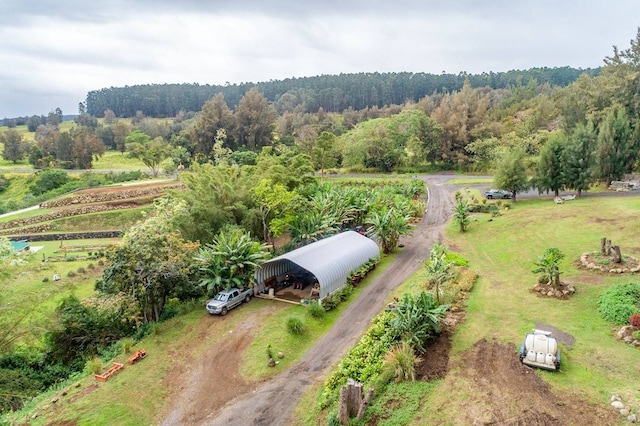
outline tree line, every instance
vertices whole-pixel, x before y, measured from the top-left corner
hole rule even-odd
[[[280,110],[300,106],[305,112],[312,113],[322,109],[327,112],[340,112],[349,108],[358,110],[415,101],[437,92],[459,91],[467,78],[473,87],[489,87],[493,89],[502,89],[518,85],[525,85],[534,80],[540,84],[546,83],[554,87],[563,87],[574,81],[583,73],[597,76],[599,69],[579,69],[568,67],[543,68],[524,70],[513,70],[506,72],[493,72],[478,74],[435,74],[407,72],[391,73],[359,73],[283,79],[265,82],[216,85],[184,84],[155,84],[105,88],[88,92],[85,104],[80,106],[80,112],[86,112],[94,116],[101,117],[105,110],[111,110],[119,117],[133,117],[139,111],[150,117],[174,117],[180,112],[200,111],[204,103],[219,93],[223,95],[230,108],[234,109],[249,89],[256,87],[272,103],[279,106]]]

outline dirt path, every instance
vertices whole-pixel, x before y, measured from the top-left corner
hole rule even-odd
[[[423,263],[434,242],[442,240],[442,232],[453,209],[451,193],[456,189],[444,184],[451,176],[426,176],[429,185],[429,204],[427,213],[412,235],[401,241],[405,246],[391,265],[366,288],[358,299],[352,302],[330,331],[295,365],[266,382],[251,383],[244,380],[238,372],[238,356],[251,340],[259,313],[244,316],[232,330],[219,320],[202,333],[211,332],[211,327],[232,333],[234,337],[226,346],[214,345],[204,350],[203,356],[189,362],[190,368],[177,372],[167,379],[168,396],[162,426],[185,425],[297,425],[292,413],[299,398],[311,385],[324,378],[328,369],[341,359],[363,333],[374,316],[383,309],[387,297]],[[446,400],[433,402],[432,410],[443,413],[457,424],[545,425],[576,424],[616,424],[617,414],[604,405],[584,403],[577,395],[558,395],[531,369],[522,365],[514,354],[516,349],[499,342],[480,341],[451,365],[449,357],[450,343],[447,336],[433,342],[419,375],[423,380],[442,379],[453,389],[461,388],[470,400],[459,402]],[[573,341],[562,341],[568,346]]]
[[[372,318],[383,309],[385,301],[389,294],[416,270],[427,257],[434,242],[442,239],[442,230],[448,219],[452,207],[450,195],[442,182],[451,177],[429,176],[429,204],[427,213],[415,230],[412,236],[403,240],[405,247],[390,267],[364,290],[358,299],[354,301],[338,320],[335,325],[297,364],[251,392],[239,395],[228,403],[203,424],[214,425],[248,424],[255,425],[285,425],[293,423],[292,412],[300,395],[312,384],[323,376],[325,371],[333,365],[352,347],[368,326]],[[166,425],[178,423],[165,422]]]

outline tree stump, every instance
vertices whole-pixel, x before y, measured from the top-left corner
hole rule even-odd
[[[612,244],[611,240],[607,239],[606,242],[606,256],[610,256],[611,254],[611,250]]]
[[[606,241],[607,241],[606,237],[602,237],[600,242],[601,248],[601,254],[602,256],[606,256],[607,255],[606,248]]]
[[[613,262],[617,264],[620,264],[622,261],[622,257],[621,252],[619,246],[615,245],[617,246],[612,246],[611,249],[613,253]]]
[[[361,404],[356,417],[360,421],[363,417],[367,407],[368,407],[372,398],[374,392],[374,388],[369,388],[369,389],[364,399]]]
[[[357,382],[352,379],[348,379],[347,384],[340,389],[339,402],[338,421],[342,424],[347,424],[350,420],[351,417],[357,416],[363,403],[363,385]]]

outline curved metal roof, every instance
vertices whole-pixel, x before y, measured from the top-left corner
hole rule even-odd
[[[289,272],[297,266],[302,267],[316,276],[321,288],[320,295],[321,299],[343,286],[346,282],[348,275],[371,259],[379,256],[379,249],[377,244],[370,239],[353,231],[347,231],[310,244],[284,254],[264,263],[256,270],[255,275],[256,281],[262,285],[266,279]]]

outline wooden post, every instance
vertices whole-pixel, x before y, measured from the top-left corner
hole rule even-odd
[[[611,255],[611,248],[612,244],[611,240],[607,239],[606,242],[606,255],[609,256]]]
[[[600,242],[601,248],[601,254],[602,256],[606,256],[606,237],[602,237]]]
[[[613,262],[619,264],[622,262],[622,257],[621,252],[619,246],[616,245],[611,248],[613,252]]]
[[[366,409],[370,403],[371,400],[374,392],[374,388],[369,388],[369,389],[364,399],[361,404],[356,417],[359,421],[360,420],[362,419],[366,410]]]

